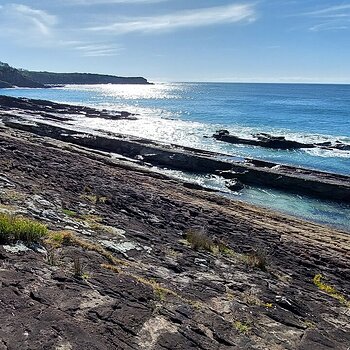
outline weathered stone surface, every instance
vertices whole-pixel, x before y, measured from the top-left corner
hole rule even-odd
[[[18,114],[24,113],[29,117],[36,117],[54,121],[67,121],[71,120],[75,117],[79,116],[95,118],[101,118],[114,120],[123,119],[134,120],[136,119],[135,115],[124,111],[119,112],[115,112],[104,110],[101,111],[88,107],[54,103],[54,102],[43,100],[38,100],[23,98],[15,98],[7,96],[0,96],[0,115],[14,115],[13,112],[20,113]]]
[[[98,245],[100,240],[114,242],[135,242],[136,246],[152,248],[128,251],[126,256],[117,251],[112,254],[126,263],[115,266],[115,272],[100,265],[112,263],[96,251],[64,244],[55,251],[55,264],[50,264],[43,254],[31,250],[15,255],[0,247],[0,308],[0,345],[5,349],[258,349],[347,349],[350,333],[348,308],[312,284],[313,277],[320,272],[348,301],[350,290],[350,236],[346,233],[281,215],[238,202],[234,202],[212,193],[190,189],[173,180],[72,147],[68,150],[64,142],[43,140],[21,131],[0,131],[0,156],[1,176],[16,186],[0,190],[0,204],[10,210],[25,210],[28,214],[46,222],[52,230],[59,230],[70,224],[79,238]],[[202,227],[214,241],[227,245],[225,252],[196,251],[182,239],[184,232],[193,227]],[[266,270],[255,269],[248,264],[248,255],[255,251],[266,252]],[[85,278],[74,277],[73,260],[81,260]],[[63,213],[63,207],[76,215],[69,217]],[[56,214],[48,217],[43,214],[48,208]],[[92,236],[82,235],[87,226]],[[94,195],[105,200],[90,200]]]

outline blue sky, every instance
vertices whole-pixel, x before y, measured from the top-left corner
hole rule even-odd
[[[0,60],[15,66],[36,70],[93,72],[132,76],[141,75],[153,81],[216,81],[299,82],[333,82],[350,83],[350,1],[324,0],[259,0],[255,1],[209,0],[22,0],[16,1],[0,0]]]

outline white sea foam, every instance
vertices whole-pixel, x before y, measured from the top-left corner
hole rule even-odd
[[[328,158],[332,157],[343,158],[350,158],[350,151],[347,151],[335,149],[325,149],[317,148],[314,148],[310,149],[304,149],[305,152],[311,155],[319,157]]]

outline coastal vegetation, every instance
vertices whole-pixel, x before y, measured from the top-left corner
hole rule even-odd
[[[47,235],[48,231],[46,226],[36,221],[22,217],[1,213],[0,214],[0,241],[4,242],[16,240],[21,240],[29,243],[33,242],[37,242]]]
[[[185,236],[186,240],[190,243],[193,249],[198,250],[202,249],[213,253],[218,250],[217,246],[211,238],[205,233],[203,229],[190,229],[186,234]]]
[[[150,84],[144,77],[122,77],[110,75],[83,73],[63,73],[43,72],[39,72],[17,69],[11,66],[6,63],[0,62],[0,88],[22,87],[35,88],[42,88],[53,85],[78,84]]]
[[[324,282],[325,278],[322,274],[318,274],[314,276],[313,281],[313,282],[316,286],[316,287],[338,301],[345,306],[349,308],[350,308],[350,300],[349,300],[333,286],[330,285]]]

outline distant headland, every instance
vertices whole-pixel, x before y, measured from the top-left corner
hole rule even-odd
[[[144,77],[124,77],[108,75],[85,73],[65,73],[43,72],[38,72],[14,68],[6,63],[0,62],[0,88],[22,87],[31,88],[42,88],[49,87],[53,85],[80,84],[141,84],[145,85],[150,84]]]

